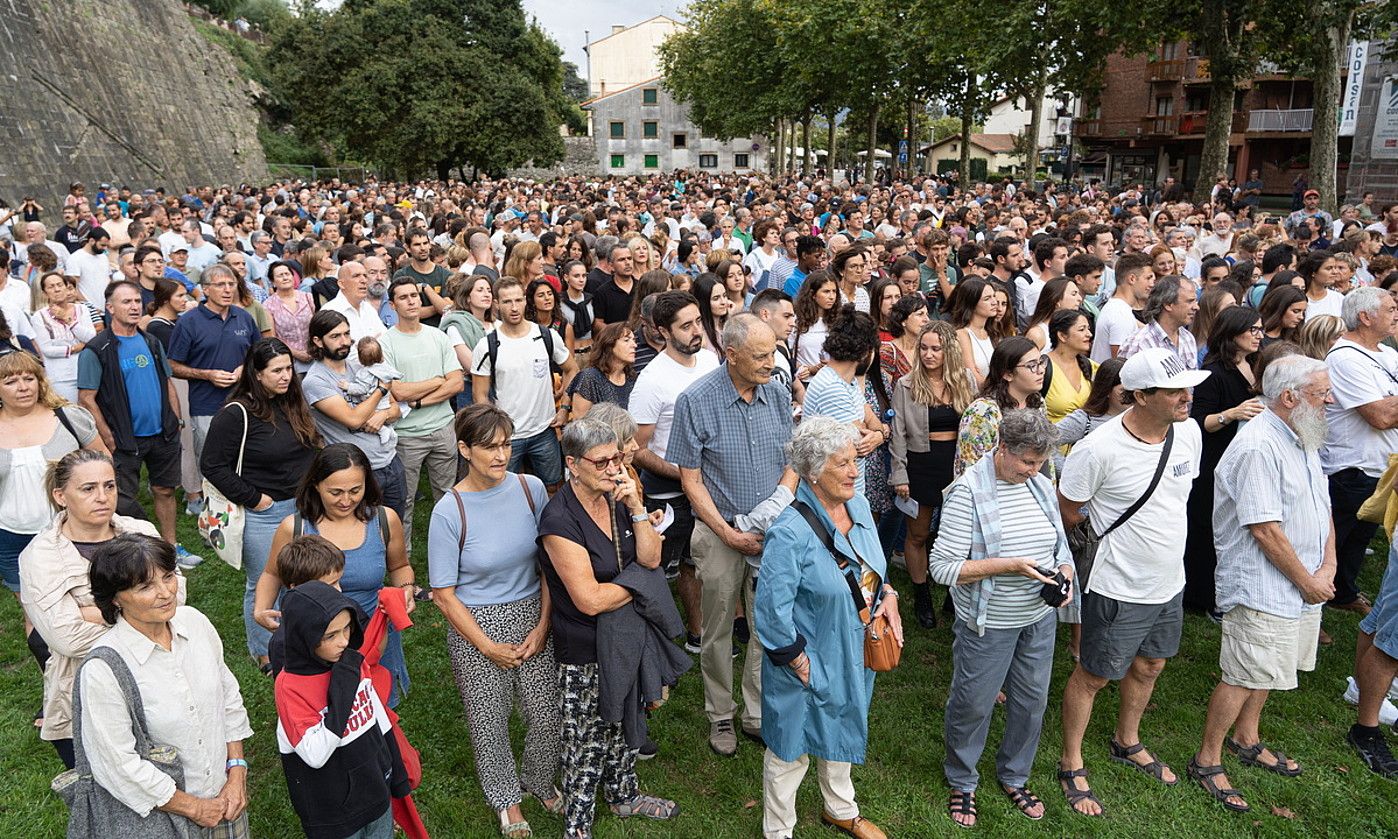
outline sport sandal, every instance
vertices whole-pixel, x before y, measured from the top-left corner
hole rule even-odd
[[[1130,757],[1146,750],[1143,744],[1139,742],[1130,747],[1122,746],[1112,736],[1109,740],[1109,755],[1112,760],[1128,766],[1150,776],[1168,786],[1175,786],[1178,782],[1178,776],[1172,781],[1165,781],[1164,772],[1169,767],[1157,758],[1153,758],[1150,763],[1142,764],[1132,761]]]
[[[1070,770],[1065,770],[1060,767],[1057,776],[1071,809],[1078,815],[1093,818],[1099,818],[1105,816],[1106,810],[1102,802],[1096,796],[1090,786],[1086,789],[1078,789],[1075,784],[1074,779],[1081,778],[1086,782],[1088,775],[1086,767]],[[1085,800],[1098,805],[1099,810],[1097,814],[1085,813],[1078,809],[1077,805]]]
[[[1260,741],[1252,746],[1245,747],[1238,743],[1232,737],[1225,739],[1225,745],[1228,750],[1235,755],[1242,764],[1257,767],[1284,777],[1296,777],[1302,774],[1303,768],[1299,763],[1294,767],[1288,767],[1289,758],[1282,752],[1268,747]],[[1261,760],[1262,751],[1270,751],[1277,763],[1271,764],[1266,763]]]
[[[1199,764],[1197,754],[1190,759],[1187,769],[1188,776],[1197,781],[1212,798],[1230,811],[1242,813],[1250,812],[1251,807],[1245,802],[1238,804],[1228,799],[1235,797],[1242,800],[1242,795],[1240,791],[1230,788],[1221,788],[1216,780],[1217,776],[1224,774],[1225,770],[1222,765],[1204,766]]]

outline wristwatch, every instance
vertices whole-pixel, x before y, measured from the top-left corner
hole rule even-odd
[[[226,770],[230,770],[236,767],[240,767],[246,769],[250,768],[248,762],[244,759],[228,759],[226,763]]]

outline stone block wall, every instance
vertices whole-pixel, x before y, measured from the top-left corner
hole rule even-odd
[[[163,186],[167,192],[183,190],[187,185],[259,182],[266,178],[266,162],[256,134],[258,115],[249,89],[227,52],[202,38],[177,0],[0,0],[0,196],[15,206],[24,195],[36,196],[54,221],[70,181],[84,181],[91,196],[102,181],[139,188]]]

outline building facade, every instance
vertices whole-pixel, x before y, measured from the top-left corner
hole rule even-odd
[[[1085,148],[1083,171],[1100,172],[1108,184],[1132,183],[1159,184],[1169,175],[1187,188],[1208,190],[1211,184],[1197,184],[1208,110],[1210,74],[1208,57],[1194,54],[1188,42],[1163,44],[1154,57],[1132,57],[1116,54],[1108,59],[1103,89],[1094,97],[1084,99],[1074,124],[1074,136]],[[1241,183],[1256,168],[1264,184],[1264,194],[1289,197],[1296,177],[1308,173],[1312,114],[1312,82],[1283,73],[1264,65],[1257,75],[1239,85],[1232,116],[1228,173]],[[1340,160],[1348,160],[1348,138],[1341,138]]]
[[[1383,54],[1386,43],[1369,42],[1362,66],[1350,161],[1346,178],[1341,181],[1345,203],[1358,203],[1366,192],[1375,192],[1376,205],[1398,200],[1398,60],[1384,60]]]
[[[649,174],[680,169],[695,169],[726,172],[760,171],[766,168],[769,151],[766,139],[761,137],[726,140],[704,136],[688,118],[687,105],[671,97],[657,76],[624,89],[594,97],[581,105],[590,115],[591,132],[596,146],[598,171],[609,174],[628,175]]]
[[[594,97],[628,88],[659,75],[657,49],[667,37],[683,25],[663,14],[631,26],[613,25],[609,34],[587,44],[589,97]]]

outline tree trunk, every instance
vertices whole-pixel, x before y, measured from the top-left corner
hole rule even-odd
[[[777,119],[774,123],[775,145],[773,152],[769,160],[769,174],[775,176],[778,172],[784,158],[785,148],[785,126],[783,120]]]
[[[1320,206],[1333,212],[1337,210],[1340,199],[1337,180],[1338,126],[1341,101],[1341,82],[1340,67],[1345,62],[1347,45],[1353,16],[1352,11],[1339,26],[1324,28],[1322,36],[1328,47],[1319,67],[1312,68],[1314,110],[1312,123],[1310,173],[1310,185],[1320,193]]]
[[[1046,90],[1046,75],[1042,68],[1038,74],[1036,82],[1032,90],[1029,106],[1030,116],[1026,139],[1027,143],[1026,165],[1027,171],[1027,177],[1031,187],[1037,190],[1035,179],[1040,160],[1038,145],[1039,128],[1042,120],[1043,102]]]
[[[875,159],[875,153],[877,149],[877,129],[880,106],[876,103],[871,106],[871,110],[868,118],[865,168],[864,180],[871,185],[874,181]]]
[[[826,164],[827,176],[834,182],[835,161],[837,136],[837,112],[832,109],[827,115],[827,153]]]
[[[906,162],[900,162],[904,177],[910,177],[912,172],[915,168],[915,161],[918,159],[915,134],[915,99],[911,90],[908,90],[905,139],[908,149]]]
[[[438,160],[435,165],[438,180],[444,182],[448,180],[450,176],[451,164],[449,160]]]
[[[968,74],[965,93],[961,108],[961,123],[959,169],[960,188],[964,191],[969,190],[971,185],[970,164],[970,148],[973,120],[973,108],[976,80],[974,74]]]
[[[1217,179],[1228,175],[1229,138],[1232,126],[1237,78],[1231,75],[1220,76],[1215,68],[1210,87],[1209,111],[1207,116],[1198,179],[1192,188],[1196,202],[1201,203],[1206,199]]]
[[[802,124],[802,138],[803,154],[802,177],[810,177],[814,167],[814,151],[811,146],[811,132],[812,114],[808,111],[805,115]]]

